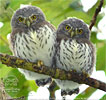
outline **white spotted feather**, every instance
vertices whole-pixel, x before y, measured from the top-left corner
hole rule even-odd
[[[51,67],[53,62],[53,58],[55,51],[54,44],[55,46],[56,35],[55,35],[53,30],[52,30],[46,25],[42,27],[40,27],[38,31],[34,31],[30,30],[28,34],[23,33],[22,32],[20,36],[20,34],[16,34],[16,38],[17,36],[14,48],[14,54],[17,56],[32,62],[37,62],[35,61],[39,60],[43,61],[46,66]],[[50,76],[44,75],[43,75],[29,71],[23,69],[19,69],[20,72],[23,73],[28,80],[32,80],[41,79],[47,78]],[[47,28],[47,30],[44,29]],[[39,33],[36,32],[40,31],[39,32]],[[27,43],[26,41],[27,39]]]

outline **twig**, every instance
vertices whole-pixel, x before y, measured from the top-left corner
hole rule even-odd
[[[104,0],[101,0],[99,5],[96,9],[93,17],[89,26],[90,31],[94,25],[96,21],[96,19],[98,15],[101,10]]]
[[[55,91],[59,89],[59,88],[55,82],[54,79],[53,81],[49,87],[48,89],[50,93],[49,100],[55,100]]]
[[[10,56],[6,54],[0,54],[0,61],[4,64],[8,66],[11,66],[13,68],[21,68],[29,70],[35,72],[42,74],[48,75],[56,79],[67,80],[71,80],[80,84],[86,84],[90,86],[101,90],[106,91],[106,83],[100,81],[89,77],[88,76],[86,73],[79,73],[74,70],[70,71],[70,72],[62,70],[62,69],[55,68],[55,69],[51,67],[41,66],[40,67],[36,65],[38,64],[30,62],[29,62],[25,60],[12,56]]]

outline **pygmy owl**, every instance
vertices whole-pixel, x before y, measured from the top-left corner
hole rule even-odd
[[[39,60],[43,61],[44,65],[49,66],[51,67],[53,63],[53,59],[55,51],[55,45],[56,37],[55,30],[54,26],[50,24],[50,23],[46,21],[45,16],[41,10],[40,8],[33,6],[28,6],[17,10],[13,16],[11,21],[12,31],[10,37],[10,43],[12,50],[13,54],[18,57],[26,60],[32,62],[37,62]],[[25,75],[26,79],[31,80],[36,80],[37,85],[44,85],[52,80],[50,78],[49,76],[36,73],[27,70],[21,69],[18,70]]]
[[[95,47],[90,41],[90,31],[87,26],[82,20],[75,18],[70,18],[64,21],[59,25],[56,34],[57,32],[57,50],[55,58],[56,62],[56,67],[57,67],[64,70],[68,71],[72,70],[76,70],[78,73],[82,73],[83,72],[89,74],[87,75],[91,75],[92,72],[95,65]],[[73,93],[77,93],[79,92],[79,88],[80,84],[77,83],[72,81],[64,80],[55,79],[56,82],[61,89],[61,95],[72,95]]]

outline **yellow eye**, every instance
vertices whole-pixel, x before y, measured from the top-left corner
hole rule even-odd
[[[79,29],[76,31],[80,34],[82,34],[83,30],[84,29]]]
[[[36,15],[32,15],[31,18],[33,20],[37,19],[36,18]]]
[[[66,30],[70,30],[71,27],[67,25],[66,24],[66,28],[65,26]]]
[[[23,22],[24,20],[24,18],[20,17],[18,18],[19,22]]]

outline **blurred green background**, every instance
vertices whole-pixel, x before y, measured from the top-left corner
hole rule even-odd
[[[13,14],[16,9],[20,8],[20,4],[28,4],[40,7],[43,11],[45,14],[48,21],[50,21],[57,29],[58,24],[62,21],[68,17],[76,17],[81,19],[89,25],[93,15],[94,15],[95,10],[98,5],[100,1],[101,0],[98,0],[94,6],[87,11],[88,12],[83,11],[83,7],[80,0],[0,0],[0,22],[4,23],[3,24],[3,27],[0,28],[0,53],[4,53],[12,55],[11,51],[10,51],[8,42],[7,37],[8,34],[12,32],[11,31],[10,21]],[[0,62],[0,78],[3,78],[4,86],[6,92],[12,97],[16,98],[22,96],[28,96],[28,92],[31,91],[36,91],[38,87],[36,85],[34,82],[35,81],[27,81],[24,77],[17,69],[9,68],[4,65],[3,66]],[[106,40],[99,40],[97,37],[98,31],[99,33],[98,24],[105,14],[104,13],[100,13],[97,18],[97,20],[95,26],[97,29],[97,31],[92,31],[91,36],[91,40],[95,45],[96,43],[97,53],[97,57],[96,70],[101,70],[105,72],[106,75]],[[81,98],[88,98],[97,90],[91,87],[87,89],[83,95],[81,94],[79,94],[76,98],[76,99]],[[17,85],[12,85],[13,87],[11,88],[11,81],[8,81],[11,80],[15,82],[17,80],[18,80]],[[106,0],[104,2],[104,3],[103,7],[106,7]],[[106,95],[105,95],[100,99],[106,98]],[[15,92],[12,90],[16,90]],[[7,84],[4,83],[9,83]],[[7,80],[8,78],[9,80]]]

